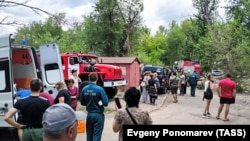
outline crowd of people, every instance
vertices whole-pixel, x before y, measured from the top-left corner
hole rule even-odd
[[[187,87],[190,87],[190,96],[195,98],[196,90],[199,81],[204,79],[204,82],[202,82],[203,87],[204,91],[204,96],[206,92],[207,93],[208,88],[210,89],[209,94],[210,92],[210,96],[205,96],[202,98],[206,101],[204,111],[202,115],[203,118],[207,118],[211,117],[210,108],[210,104],[213,98],[213,92],[215,89],[213,78],[211,74],[209,73],[205,76],[199,76],[196,71],[191,72],[189,69],[188,72],[183,72],[183,71],[178,74],[178,72],[173,70],[169,70],[169,73],[167,86],[169,91],[168,93],[172,94],[173,98],[173,103],[177,103],[178,101],[178,95],[182,96],[186,94]],[[218,112],[216,116],[216,119],[220,119],[220,115],[223,109],[223,108],[225,104],[225,110],[224,121],[229,121],[228,114],[229,114],[230,104],[234,104],[235,103],[236,91],[236,82],[231,79],[231,75],[230,74],[226,74],[224,79],[220,80],[218,84],[217,92],[219,97],[220,97],[220,105],[218,109]],[[149,71],[145,71],[144,74],[141,87],[142,87],[142,96],[141,101],[144,103],[148,103],[148,97],[150,98],[149,103],[153,105],[155,105],[155,99],[157,99],[157,88],[154,83],[158,82],[154,79],[155,74]],[[152,100],[152,95],[156,98]]]
[[[4,118],[7,123],[18,129],[18,134],[20,141],[73,141],[76,139],[77,133],[78,120],[84,119],[84,115],[77,112],[77,104],[79,99],[81,105],[86,107],[87,112],[86,123],[86,129],[87,141],[101,141],[102,134],[104,127],[105,119],[104,108],[109,105],[109,100],[104,89],[96,84],[98,78],[98,74],[92,71],[88,76],[88,83],[80,91],[78,85],[82,81],[74,74],[78,72],[73,69],[72,74],[73,78],[69,79],[68,83],[62,82],[58,82],[54,85],[58,92],[57,96],[54,99],[49,93],[43,92],[43,86],[40,79],[33,79],[30,83],[30,88],[20,89],[17,93],[18,100],[14,105],[7,113]],[[123,135],[122,125],[150,125],[154,123],[148,111],[144,109],[139,108],[140,102],[156,105],[157,96],[157,91],[159,80],[157,80],[157,74],[152,72],[146,71],[141,84],[142,91],[135,87],[131,87],[124,92],[124,99],[126,103],[126,107],[118,109],[116,106],[115,110],[116,112],[114,118],[112,127],[114,132],[119,132],[119,141],[122,141],[122,133]],[[186,89],[189,84],[190,87],[190,96],[195,97],[196,88],[198,79],[199,78],[195,71],[191,73],[187,73],[181,72],[179,76],[176,71],[171,71],[168,78],[167,86],[169,91],[173,97],[173,103],[178,103],[178,92],[180,96],[187,94]],[[216,118],[219,119],[224,106],[225,105],[224,121],[229,121],[228,114],[229,114],[230,104],[235,104],[236,92],[236,83],[231,79],[231,75],[227,74],[225,78],[219,81],[217,92],[220,99],[220,104]],[[211,116],[209,109],[211,101],[213,98],[213,92],[210,98],[205,97],[206,103],[202,117],[206,118]],[[214,88],[214,84],[212,80],[212,74],[207,74],[204,86],[204,94],[209,87],[212,91]],[[18,119],[16,122],[13,117],[18,112]]]

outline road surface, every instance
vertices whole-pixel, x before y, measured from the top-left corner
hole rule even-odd
[[[158,124],[165,125],[174,124],[183,125],[187,124],[198,125],[217,125],[221,124],[221,125],[225,124],[229,125],[236,124],[250,124],[250,95],[242,94],[238,94],[236,98],[236,103],[230,106],[230,112],[228,117],[230,121],[222,121],[224,114],[224,108],[221,116],[221,120],[218,120],[215,118],[219,104],[219,99],[216,92],[214,92],[214,97],[211,103],[210,110],[212,117],[210,118],[202,118],[203,110],[204,112],[205,101],[202,102],[203,90],[196,90],[196,97],[191,97],[189,93],[189,86],[186,95],[182,96],[178,96],[178,103],[172,103],[172,95],[168,94],[160,95],[157,101],[157,105],[153,106],[149,104],[140,103],[140,107],[148,110],[153,120],[153,124]],[[112,129],[112,125],[114,113],[110,113],[105,116],[106,117],[104,130],[102,136],[102,141],[118,141],[118,133],[113,133]],[[77,141],[86,141],[86,133],[80,133],[77,137]],[[114,103],[112,100],[109,104],[110,108],[114,107]],[[124,104],[124,102],[121,103]]]

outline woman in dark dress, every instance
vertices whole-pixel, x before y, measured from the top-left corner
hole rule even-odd
[[[157,98],[157,86],[156,81],[154,77],[154,73],[150,73],[150,77],[151,77],[148,81],[149,92],[148,93],[150,97],[150,103],[151,105],[155,105],[155,102]]]

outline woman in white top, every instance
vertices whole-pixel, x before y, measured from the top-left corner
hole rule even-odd
[[[145,71],[143,77],[142,83],[146,84],[142,86],[142,101],[143,103],[147,103],[148,91],[147,89],[148,85],[148,80],[151,78],[150,75],[151,72],[149,71]]]
[[[204,90],[204,93],[210,85],[211,93],[212,94],[211,97],[204,97],[205,100],[206,98],[206,103],[204,111],[202,116],[203,118],[207,118],[211,116],[210,112],[209,111],[210,104],[213,97],[212,91],[213,89],[213,85],[214,87],[212,80],[211,82],[212,77],[211,74],[208,74],[206,78]]]
[[[78,75],[77,70],[73,69],[74,70],[71,70],[72,75],[68,78],[71,79],[75,80],[74,81],[74,85],[78,88],[79,83],[83,82],[82,81]]]

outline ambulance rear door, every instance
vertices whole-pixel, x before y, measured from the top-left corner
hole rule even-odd
[[[39,46],[40,56],[40,63],[42,74],[43,88],[45,92],[47,92],[55,97],[56,97],[57,93],[58,93],[56,89],[54,87],[56,82],[60,81],[64,82],[63,72],[60,54],[59,51],[59,46],[55,43],[49,43],[47,44],[46,44]]]
[[[4,35],[0,36],[0,127],[10,127],[10,125],[5,122],[4,119],[5,114],[7,113],[9,109],[13,107],[14,102],[14,98],[15,92],[13,81],[13,76],[11,64],[11,35]]]

